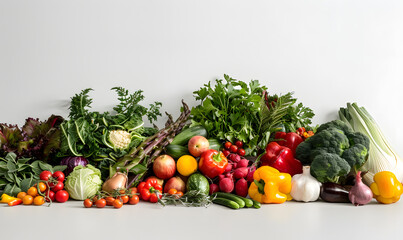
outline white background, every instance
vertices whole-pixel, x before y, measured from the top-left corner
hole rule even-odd
[[[392,145],[399,154],[403,155],[402,95],[403,61],[403,0],[328,0],[248,1],[234,0],[228,1],[208,0],[198,1],[188,0],[108,1],[104,0],[82,1],[38,1],[0,0],[0,122],[21,123],[28,117],[46,118],[53,113],[67,117],[70,97],[81,90],[90,87],[96,89],[93,93],[95,110],[109,110],[116,103],[115,96],[109,89],[115,86],[122,86],[134,91],[142,88],[146,97],[145,104],[155,101],[163,101],[163,110],[178,116],[181,98],[191,105],[196,104],[191,93],[209,81],[220,77],[225,73],[235,78],[246,81],[257,79],[269,87],[270,93],[283,93],[294,91],[299,100],[316,112],[314,122],[319,124],[336,118],[338,109],[348,102],[356,101],[367,108],[380,125]],[[337,210],[324,209],[331,214],[337,214]],[[323,218],[312,218],[315,225]],[[384,209],[378,206],[373,214]],[[266,223],[276,223],[275,217]],[[288,217],[295,217],[288,209]],[[313,212],[323,208],[313,207]],[[265,221],[263,216],[255,221]],[[228,227],[238,227],[237,222]],[[165,119],[161,117],[160,126]]]

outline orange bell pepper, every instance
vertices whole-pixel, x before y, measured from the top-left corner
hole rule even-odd
[[[291,189],[291,175],[287,173],[281,173],[276,169],[272,167],[268,166],[262,166],[256,170],[253,176],[254,180],[251,184],[248,190],[248,194],[252,199],[261,203],[283,203],[288,200],[292,199],[290,195]]]

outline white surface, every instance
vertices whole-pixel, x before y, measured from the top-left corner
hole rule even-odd
[[[315,110],[315,124],[336,118],[337,109],[349,101],[356,101],[365,106],[380,124],[387,137],[399,153],[403,155],[402,93],[403,65],[403,2],[399,0],[336,0],[243,1],[239,0],[223,1],[212,0],[194,1],[185,0],[113,1],[97,0],[87,1],[1,0],[0,5],[0,122],[21,123],[27,117],[47,118],[52,113],[67,116],[70,97],[87,87],[94,88],[94,110],[109,110],[115,102],[115,96],[109,89],[114,86],[124,86],[131,90],[144,89],[147,102],[161,101],[165,110],[178,116],[181,98],[193,105],[192,92],[209,81],[227,74],[241,80],[258,79],[274,93],[294,92],[301,102]],[[260,210],[233,211],[215,206],[205,209],[167,207],[163,209],[146,205],[125,208],[120,210],[81,209],[81,203],[70,203],[66,205],[55,205],[49,208],[39,207],[0,208],[0,226],[2,238],[22,235],[39,237],[38,226],[49,226],[51,230],[44,228],[43,234],[59,232],[63,238],[129,236],[149,236],[184,239],[192,237],[213,239],[217,237],[228,239],[260,235],[268,238],[284,236],[289,239],[305,236],[312,238],[348,239],[365,235],[374,238],[378,236],[385,239],[398,237],[402,223],[402,204],[386,206],[377,204],[364,207],[321,203],[307,204],[288,203],[283,205],[267,206]]]
[[[399,239],[401,231],[403,204],[383,205],[374,202],[368,205],[356,207],[351,204],[334,204],[322,202],[308,203],[289,202],[278,205],[266,205],[259,209],[247,209],[233,210],[217,205],[213,205],[207,208],[193,208],[168,206],[164,208],[156,204],[140,202],[137,206],[127,205],[118,210],[111,207],[85,209],[81,202],[70,201],[63,204],[54,204],[49,207],[39,206],[25,206],[11,207],[0,205],[1,216],[0,221],[2,239],[23,239],[27,237],[37,239],[62,239],[112,239],[116,238],[141,239],[234,239],[327,239],[331,240],[356,239]],[[46,238],[40,238],[41,232]]]

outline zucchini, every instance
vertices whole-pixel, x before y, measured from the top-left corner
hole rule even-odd
[[[245,203],[245,207],[249,208],[253,206],[254,204],[253,200],[251,200],[251,199],[239,196],[236,196],[242,199]]]
[[[222,146],[221,142],[219,140],[215,139],[208,139],[209,143],[209,149],[213,149],[219,151],[221,150]]]
[[[252,199],[253,203],[253,207],[257,209],[259,209],[261,207],[261,203],[257,202],[259,201],[253,200]]]
[[[182,132],[175,136],[175,137],[171,143],[171,144],[178,145],[187,145],[188,141],[193,137],[196,136],[200,136],[207,137],[207,131],[204,127],[199,125],[200,126],[196,126],[188,128],[182,131]]]
[[[236,195],[229,193],[219,192],[217,192],[213,195],[219,198],[223,198],[236,202],[239,206],[239,208],[241,208],[245,207],[245,202],[240,198]]]
[[[187,147],[179,145],[169,144],[165,149],[166,153],[173,158],[176,159],[180,158],[181,156],[188,155],[190,154]]]
[[[228,207],[234,209],[239,209],[239,205],[235,202],[231,200],[224,198],[215,198],[211,201],[215,204],[216,204]]]

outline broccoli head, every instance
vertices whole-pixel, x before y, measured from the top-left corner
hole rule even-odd
[[[310,169],[311,174],[319,181],[323,183],[326,182],[338,182],[339,178],[346,175],[350,172],[350,166],[348,162],[336,154],[332,153],[326,153],[316,156],[312,162]]]
[[[351,168],[356,170],[362,166],[366,162],[368,155],[368,151],[366,147],[364,145],[360,144],[357,144],[344,151],[342,157],[344,159],[347,161]]]
[[[348,138],[351,146],[353,146],[357,144],[360,144],[363,145],[368,151],[370,146],[370,141],[368,137],[364,134],[360,132],[349,132],[351,133],[346,133],[346,135]]]
[[[343,121],[339,120],[334,120],[321,125],[319,127],[317,130],[317,133],[327,129],[330,128],[335,128],[340,130],[345,133],[352,132],[353,132],[353,129],[345,123]]]

